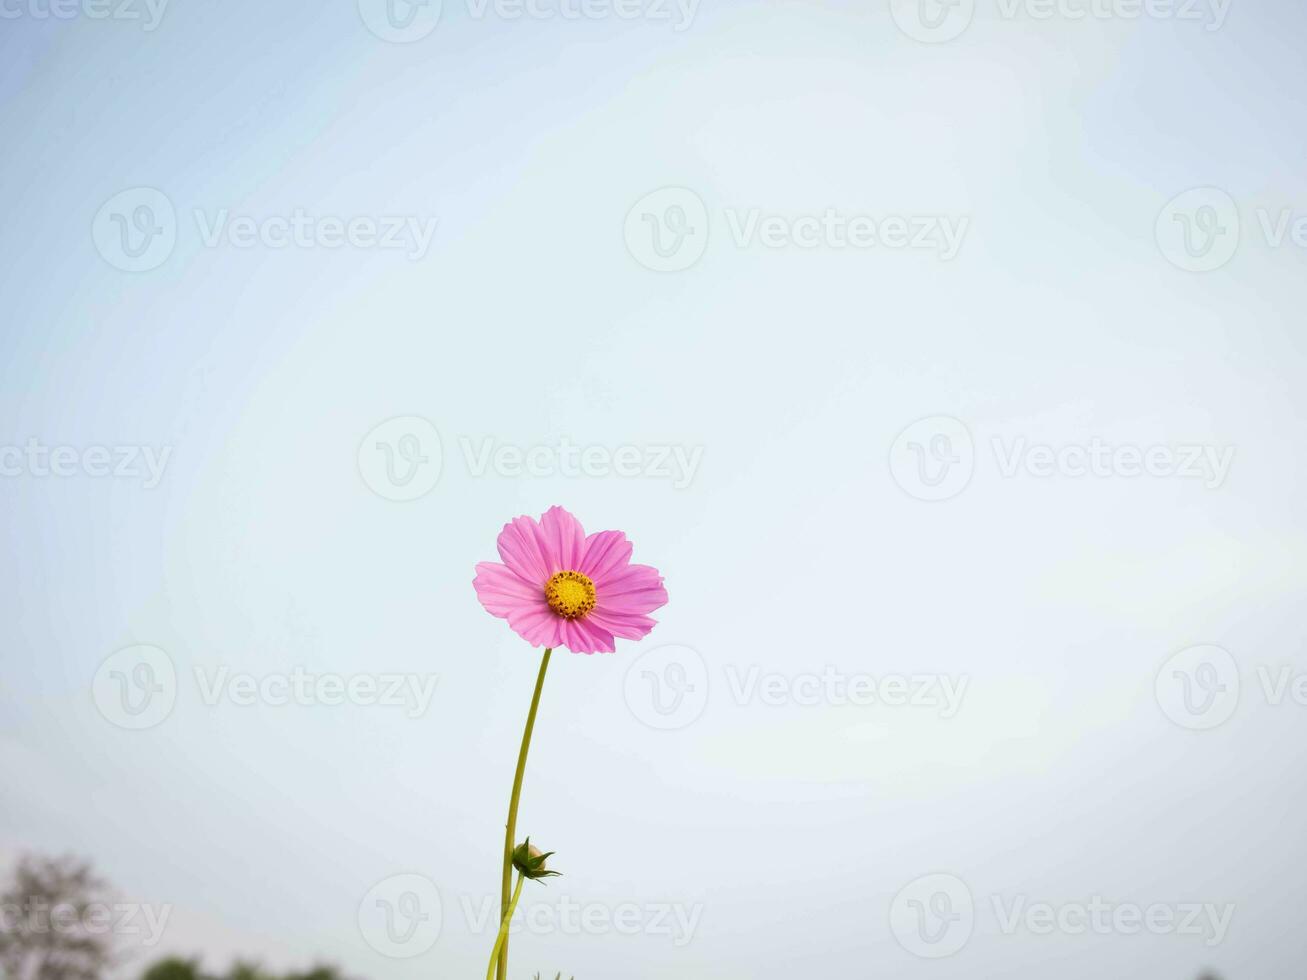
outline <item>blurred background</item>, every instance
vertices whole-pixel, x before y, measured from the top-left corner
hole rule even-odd
[[[563,504],[591,531],[618,527],[665,577],[671,598],[649,638],[600,657],[557,653],[545,687],[518,824],[565,875],[528,889],[512,935],[512,976],[661,978],[1282,977],[1298,973],[1307,680],[1305,633],[1307,135],[1301,105],[1307,13],[1295,0],[425,0],[227,0],[0,0],[0,508],[7,561],[0,568],[0,967],[11,980],[381,980],[481,976],[494,937],[503,818],[539,653],[479,607],[469,583],[506,520]]]

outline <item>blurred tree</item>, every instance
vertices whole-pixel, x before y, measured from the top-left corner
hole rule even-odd
[[[0,884],[0,980],[100,980],[116,962],[112,920],[113,898],[106,884],[94,874],[89,863],[70,857],[52,859],[29,856],[21,858],[7,881]],[[151,964],[141,975],[141,980],[349,980],[335,967],[320,964],[279,977],[252,962],[237,960],[221,978],[203,972],[199,958],[168,957]]]
[[[206,980],[201,972],[198,959],[186,959],[178,957],[172,957],[157,962],[148,968],[143,974],[141,980]]]
[[[114,938],[108,924],[111,900],[104,882],[93,873],[88,863],[71,857],[53,858],[21,857],[10,878],[0,890],[0,975],[6,980],[98,980],[114,960]]]
[[[260,968],[257,964],[246,961],[237,960],[229,969],[223,980],[274,980],[274,978]]]
[[[327,965],[315,965],[305,971],[292,971],[280,977],[263,969],[259,964],[250,961],[238,960],[220,977],[214,977],[203,973],[197,959],[168,958],[155,963],[141,975],[141,980],[348,980],[337,968]]]

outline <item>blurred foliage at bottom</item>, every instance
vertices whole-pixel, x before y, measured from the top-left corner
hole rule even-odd
[[[233,964],[225,973],[219,974],[208,973],[203,970],[198,958],[171,957],[156,962],[142,973],[141,980],[351,980],[334,967],[323,965],[317,965],[305,971],[295,971],[283,974],[277,974],[266,971],[256,964],[239,961]]]

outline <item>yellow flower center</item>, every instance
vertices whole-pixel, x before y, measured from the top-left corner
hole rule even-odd
[[[574,620],[582,617],[594,608],[596,594],[594,584],[588,576],[576,571],[568,570],[558,572],[549,579],[544,590],[547,603],[556,614],[566,619]]]

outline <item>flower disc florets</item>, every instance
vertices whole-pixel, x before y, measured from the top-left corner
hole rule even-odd
[[[594,608],[596,603],[596,592],[594,583],[589,577],[577,571],[565,570],[555,574],[547,581],[544,591],[546,600],[550,608],[558,615],[569,620],[579,619]]]

